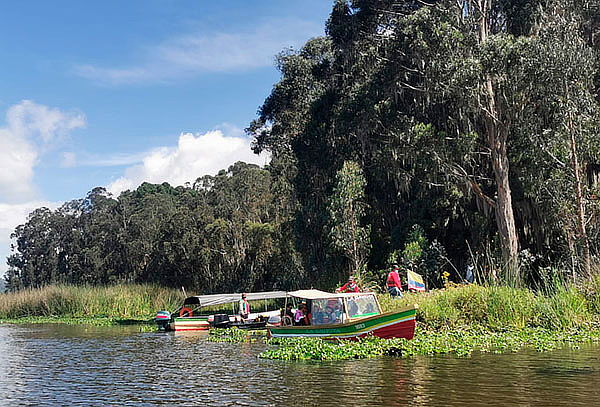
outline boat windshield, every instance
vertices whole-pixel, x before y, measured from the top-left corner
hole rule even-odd
[[[363,296],[350,297],[346,298],[347,304],[347,310],[349,318],[356,318],[376,315],[380,314],[378,305],[374,295],[361,295]]]
[[[337,324],[342,323],[343,315],[343,303],[341,298],[331,298],[327,299],[312,299],[312,324],[314,325]]]

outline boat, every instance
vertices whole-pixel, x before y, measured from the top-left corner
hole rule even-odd
[[[280,310],[250,313],[247,319],[242,320],[239,315],[222,313],[212,314],[204,310],[205,307],[215,307],[221,305],[231,304],[234,312],[235,306],[242,297],[242,293],[234,293],[230,294],[220,294],[204,295],[188,297],[184,300],[183,305],[173,312],[165,311],[158,311],[155,317],[155,321],[160,331],[203,331],[212,328],[223,328],[236,327],[244,329],[258,329],[263,328],[269,323],[275,325],[280,323]],[[288,294],[284,291],[270,291],[268,292],[246,293],[246,301],[267,300],[285,298]]]
[[[289,325],[290,320],[279,326],[268,327],[268,335],[273,338],[288,337],[311,337],[327,339],[359,339],[370,335],[382,338],[400,338],[413,339],[415,328],[416,305],[397,311],[382,313],[375,293],[368,292],[360,293],[330,293],[313,289],[288,292],[287,296],[297,300],[305,300],[311,316],[310,325],[299,326]]]

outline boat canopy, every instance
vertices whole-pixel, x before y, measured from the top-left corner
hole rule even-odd
[[[242,293],[234,293],[232,294],[218,294],[194,296],[186,298],[184,302],[185,305],[191,305],[210,306],[238,302],[242,297]],[[271,291],[267,292],[246,293],[246,298],[248,301],[257,300],[261,300],[281,298],[285,298],[287,293],[284,291]]]
[[[288,292],[288,296],[310,300],[325,299],[340,298],[373,295],[373,292],[365,292],[335,293],[330,293],[314,289],[310,289],[308,290],[300,290]]]

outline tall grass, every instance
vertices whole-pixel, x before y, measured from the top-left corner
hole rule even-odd
[[[560,283],[542,293],[528,289],[499,286],[482,286],[476,285],[456,286],[441,290],[436,290],[426,293],[408,293],[401,299],[394,299],[386,295],[381,295],[379,299],[383,309],[387,311],[404,307],[413,304],[418,304],[417,319],[430,329],[454,328],[472,325],[480,325],[494,330],[519,329],[530,327],[538,327],[561,330],[578,327],[600,321],[600,275],[591,282],[584,286],[578,288],[570,284]]]
[[[56,285],[35,289],[28,289],[13,293],[0,294],[0,318],[10,319],[37,316],[54,316],[80,318],[106,317],[128,319],[144,319],[153,317],[158,309],[172,310],[181,305],[183,295],[178,291],[153,285],[143,285],[131,284],[100,287]]]

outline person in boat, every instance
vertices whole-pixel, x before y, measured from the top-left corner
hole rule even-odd
[[[337,303],[333,306],[334,311],[333,312],[334,323],[338,323],[342,321],[342,307],[340,303],[339,302],[335,302]]]
[[[301,304],[296,312],[294,321],[296,326],[306,326],[311,324],[311,315],[308,311],[308,309],[307,305],[303,303],[304,304]]]
[[[360,290],[353,276],[350,276],[347,283],[340,287],[340,288],[336,289],[336,292],[340,293],[356,292],[360,292]]]
[[[323,323],[325,324],[332,323],[336,322],[336,316],[332,307],[328,305],[325,309],[324,315],[323,318]]]
[[[250,312],[250,306],[246,298],[246,293],[243,293],[241,298],[239,302],[239,313],[242,320],[242,321],[248,319]]]
[[[399,273],[399,266],[396,264],[394,264],[392,270],[388,274],[386,283],[387,287],[387,290],[391,297],[396,297],[400,298],[403,296],[402,291],[402,287],[400,278]]]
[[[287,303],[285,310],[282,313],[282,324],[285,325],[293,325],[295,318],[295,316],[292,310],[292,304]]]

